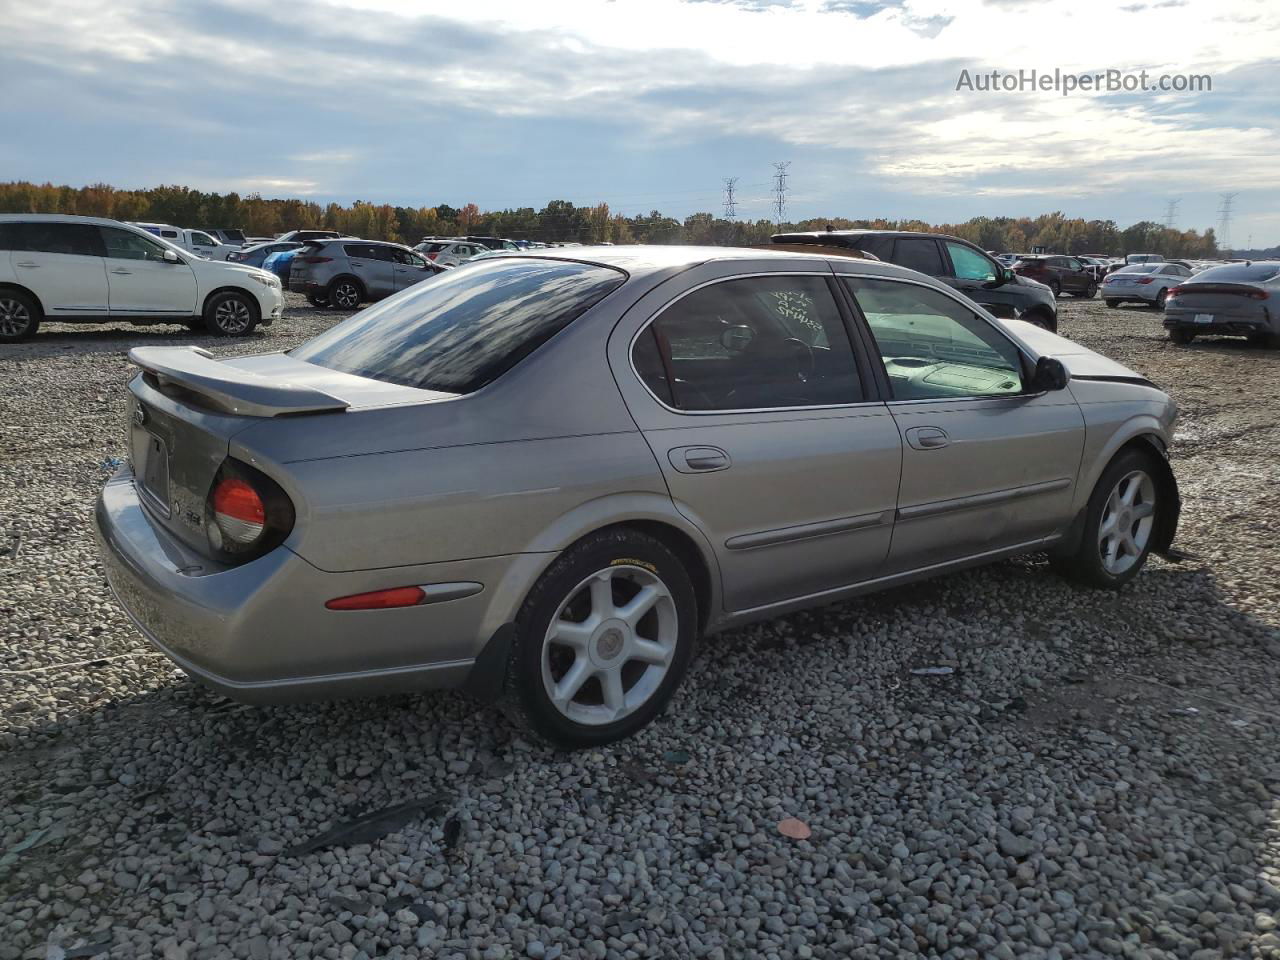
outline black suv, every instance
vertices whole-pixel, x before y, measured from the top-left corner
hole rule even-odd
[[[1043,284],[1017,274],[1001,265],[978,247],[962,239],[944,235],[907,231],[844,230],[822,232],[777,234],[770,239],[777,244],[806,244],[856,249],[873,255],[880,260],[913,269],[938,279],[958,290],[997,317],[1022,319],[1053,332],[1057,330],[1056,300],[1051,290]]]

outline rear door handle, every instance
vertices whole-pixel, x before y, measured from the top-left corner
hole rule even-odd
[[[676,470],[683,473],[715,472],[729,468],[732,462],[727,452],[717,447],[704,446],[677,447],[669,451],[669,461]]]
[[[132,271],[126,269],[120,268],[116,268],[111,271],[112,274],[119,275],[131,275]]]
[[[41,265],[33,262],[18,262],[14,265],[21,267],[26,268],[39,268]]]
[[[949,438],[945,431],[937,427],[925,426],[909,428],[906,432],[906,437],[910,446],[919,450],[927,450],[943,448],[949,445]]]

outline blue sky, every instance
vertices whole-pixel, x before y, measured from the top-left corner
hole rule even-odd
[[[772,162],[789,160],[789,218],[829,215],[957,221],[979,215],[1033,215],[1049,211],[1128,222],[1163,219],[1168,198],[1180,198],[1176,226],[1201,229],[1216,225],[1220,193],[1236,192],[1232,244],[1280,244],[1280,95],[1280,7],[1271,0],[1072,0],[484,0],[474,3],[397,0],[198,0],[43,0],[8,6],[0,94],[0,178],[138,187],[175,182],[210,190],[417,205],[542,206],[551,199],[607,203],[620,213],[721,211],[722,178],[737,175],[741,217],[770,217]],[[1034,68],[1079,73],[1115,70],[1212,75],[1209,93],[957,92],[960,75]]]

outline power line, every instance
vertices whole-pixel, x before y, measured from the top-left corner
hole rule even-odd
[[[1219,218],[1219,224],[1216,238],[1220,250],[1230,250],[1230,230],[1232,218],[1232,209],[1233,203],[1238,193],[1221,193],[1220,197],[1221,205],[1218,210]]]
[[[1164,220],[1166,228],[1172,229],[1176,221],[1178,208],[1181,202],[1180,198],[1175,199],[1171,198],[1166,201],[1166,210]]]
[[[774,182],[775,204],[776,222],[780,229],[785,218],[786,196],[788,191],[787,182],[787,169],[790,165],[790,161],[773,163],[775,169]]]

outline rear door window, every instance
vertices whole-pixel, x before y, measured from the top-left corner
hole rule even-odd
[[[864,399],[850,342],[833,296],[824,278],[809,276],[774,276],[728,280],[697,289],[665,309],[652,323],[652,342],[641,335],[632,351],[637,372],[654,394],[669,404],[689,411],[744,410],[853,403]]]
[[[624,283],[626,275],[621,271],[599,265],[527,259],[496,260],[488,269],[447,271],[428,283],[412,287],[409,293],[373,306],[290,352],[295,358],[335,370],[407,386],[461,394],[470,393],[493,381]]]
[[[369,244],[345,244],[343,248],[345,253],[349,257],[361,259],[376,259],[377,255],[375,247]]]
[[[30,222],[19,225],[25,251],[88,256],[104,256],[105,252],[98,228],[94,225],[70,223]]]
[[[889,262],[892,256],[893,237],[868,236],[855,239],[855,244],[857,248],[873,255],[882,261]]]
[[[921,272],[931,276],[941,276],[945,273],[937,241],[931,238],[909,237],[900,237],[896,241],[893,262],[901,266]]]

